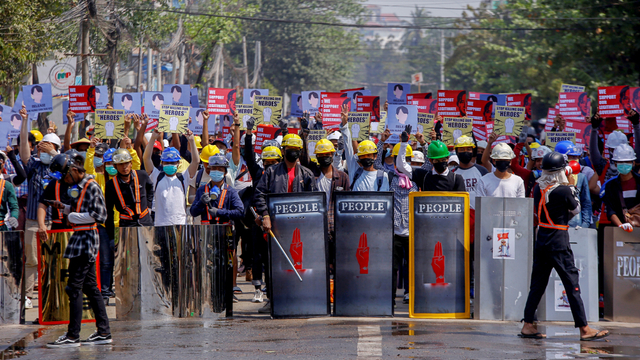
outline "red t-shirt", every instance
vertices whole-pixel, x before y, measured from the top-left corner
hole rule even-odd
[[[289,193],[293,191],[292,186],[293,182],[295,178],[295,171],[296,167],[295,166],[289,169],[288,170],[288,191]]]
[[[623,197],[625,201],[627,208],[634,207],[637,190],[637,186],[635,178],[631,177],[632,178],[626,181],[621,181],[621,186],[623,193]]]

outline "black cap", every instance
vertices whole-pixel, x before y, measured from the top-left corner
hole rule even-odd
[[[70,167],[73,165],[73,161],[69,155],[65,153],[54,156],[49,166],[51,172],[59,172],[64,175],[68,172]]]
[[[76,150],[74,149],[69,149],[71,150],[67,150],[64,154],[68,155],[71,160],[72,160],[78,165],[82,167],[83,167],[84,163],[84,159],[82,155]]]
[[[565,168],[566,164],[565,156],[563,154],[554,151],[544,156],[542,162],[542,167],[541,165],[542,170],[552,171],[556,171],[561,170]]]
[[[109,148],[109,146],[105,143],[99,143],[95,148],[95,154],[98,155],[104,155],[104,154]]]

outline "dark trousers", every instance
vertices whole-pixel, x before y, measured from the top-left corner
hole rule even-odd
[[[83,293],[87,296],[90,306],[94,313],[96,320],[96,325],[100,334],[110,334],[109,321],[107,315],[104,302],[97,284],[95,266],[95,262],[90,262],[88,255],[84,255],[70,259],[68,271],[69,278],[65,290],[69,297],[70,303],[70,316],[67,335],[70,338],[77,339],[80,333],[83,307]]]
[[[253,263],[252,267],[253,279],[253,284],[257,287],[260,283],[258,282],[262,279],[264,270],[266,288],[269,289],[270,280],[269,267],[269,262],[268,243],[265,239],[263,231],[257,226],[251,228],[252,232],[253,246]]]
[[[99,257],[101,288],[101,293],[103,298],[107,298],[113,295],[112,287],[113,285],[113,273],[114,261],[115,241],[109,237],[106,228],[102,225],[98,225],[98,231],[100,240],[99,249]]]
[[[252,268],[253,258],[253,242],[252,227],[248,229],[239,221],[236,226],[236,236],[235,243],[238,244],[239,240],[242,239],[242,253],[239,257],[242,259],[242,263],[245,267],[245,271]]]
[[[393,242],[393,276],[392,299],[395,300],[395,296],[397,288],[398,276],[398,270],[401,269],[403,262],[406,258],[408,264],[409,238],[404,236],[394,235]],[[408,290],[408,287],[404,290]]]
[[[561,279],[564,286],[574,320],[575,327],[587,326],[587,321],[583,303],[580,295],[579,284],[579,272],[575,265],[574,257],[571,249],[560,251],[552,251],[541,249],[536,249],[534,253],[534,259],[531,280],[530,290],[526,304],[524,314],[524,321],[530,323],[534,323],[535,313],[539,303],[546,289],[552,269],[555,269]]]

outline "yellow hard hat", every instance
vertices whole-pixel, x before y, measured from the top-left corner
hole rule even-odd
[[[33,134],[36,140],[36,142],[40,142],[41,141],[43,137],[42,133],[38,130],[30,130],[31,134]]]
[[[392,153],[393,156],[398,156],[400,149],[400,147],[401,143],[397,143],[394,147]],[[412,157],[413,155],[413,150],[410,145],[409,147],[407,144],[406,151],[405,157],[406,156]]]
[[[206,145],[202,150],[200,156],[200,160],[204,163],[208,164],[209,158],[212,156],[220,153],[219,149],[214,145]]]
[[[327,139],[321,139],[316,143],[315,150],[315,154],[317,154],[332,153],[336,151],[331,141]]]
[[[540,146],[540,144],[536,142],[533,142],[528,146],[532,149],[539,148]]]
[[[368,140],[363,140],[365,141],[360,142],[358,146],[358,151],[357,156],[361,156],[369,154],[377,154],[378,151],[376,146],[372,141]]]
[[[475,148],[476,146],[472,138],[468,136],[464,135],[459,137],[458,138],[455,144],[454,148],[467,147],[471,147]]]
[[[293,147],[295,147],[301,149],[303,148],[303,142],[301,138],[296,134],[287,134],[283,139],[281,147],[282,146],[283,148],[288,146]]]
[[[201,137],[199,136],[194,136],[194,138],[195,142],[198,150],[202,149],[201,141]]]
[[[311,161],[317,165],[319,165],[319,163],[317,159],[318,158],[311,158]]]
[[[263,149],[262,152],[261,156],[262,160],[281,160],[282,158],[282,154],[279,148],[274,146],[268,146]]]

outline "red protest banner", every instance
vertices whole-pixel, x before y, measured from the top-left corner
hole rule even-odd
[[[233,114],[236,110],[235,104],[236,98],[236,89],[213,88],[209,88],[207,95],[207,110],[210,114],[219,115]]]
[[[640,112],[640,87],[630,87],[629,93],[631,94],[630,99],[630,107],[636,111],[636,112]]]
[[[525,107],[525,120],[531,120],[531,94],[512,94],[506,95],[506,106],[514,106]]]
[[[487,122],[481,121],[483,122],[476,123],[476,121],[474,121],[473,128],[473,133],[477,141],[487,141],[488,137],[491,133],[493,131],[493,127],[494,123],[491,121]]]
[[[408,106],[409,105],[416,105],[419,113],[437,114],[437,100],[435,99],[415,99],[411,101],[407,101]]]
[[[493,95],[488,93],[474,92],[469,92],[468,95],[468,99],[471,100],[479,100],[481,99],[481,95]]]
[[[371,115],[371,122],[376,122],[380,121],[380,96],[358,96],[356,99],[356,106],[357,104],[356,111],[359,112],[369,112]]]
[[[69,86],[69,110],[70,110],[76,113],[89,113],[94,111],[96,107],[95,94],[95,86],[91,85],[80,85],[78,86]]]
[[[554,122],[555,117],[559,114],[559,104],[554,105],[556,106],[548,108],[548,113],[544,131],[549,131],[553,128]]]
[[[445,117],[466,117],[466,90],[438,90],[438,115]]]
[[[576,145],[584,151],[585,148],[588,148],[591,131],[592,128],[590,123],[579,121],[566,121],[565,132],[572,132],[576,133]]]
[[[406,96],[407,104],[411,103],[410,102],[410,101],[417,100],[432,99],[432,93],[430,92],[426,92],[428,93],[419,93],[407,94]]]
[[[563,119],[577,121],[586,121],[586,117],[590,116],[591,112],[591,103],[587,93],[585,92],[566,92],[562,93],[559,93],[558,104],[559,108],[558,110]]]
[[[492,120],[493,101],[475,100],[468,100],[466,108],[468,117],[474,120],[474,124],[477,122],[485,122]]]
[[[320,111],[322,115],[323,128],[326,129],[339,130],[341,121],[341,113],[343,105],[347,105],[348,109],[350,109],[350,99],[340,96],[340,93],[337,94],[330,93],[329,92],[327,96],[322,98],[321,101]]]
[[[607,87],[598,87],[598,114],[604,117],[613,117],[627,114],[630,109],[629,98],[629,86],[611,86]]]
[[[262,153],[262,146],[265,140],[271,140],[275,139],[275,135],[279,128],[270,125],[264,124],[259,124],[257,127],[257,131],[255,135],[256,139],[254,147],[254,151],[257,155]]]

